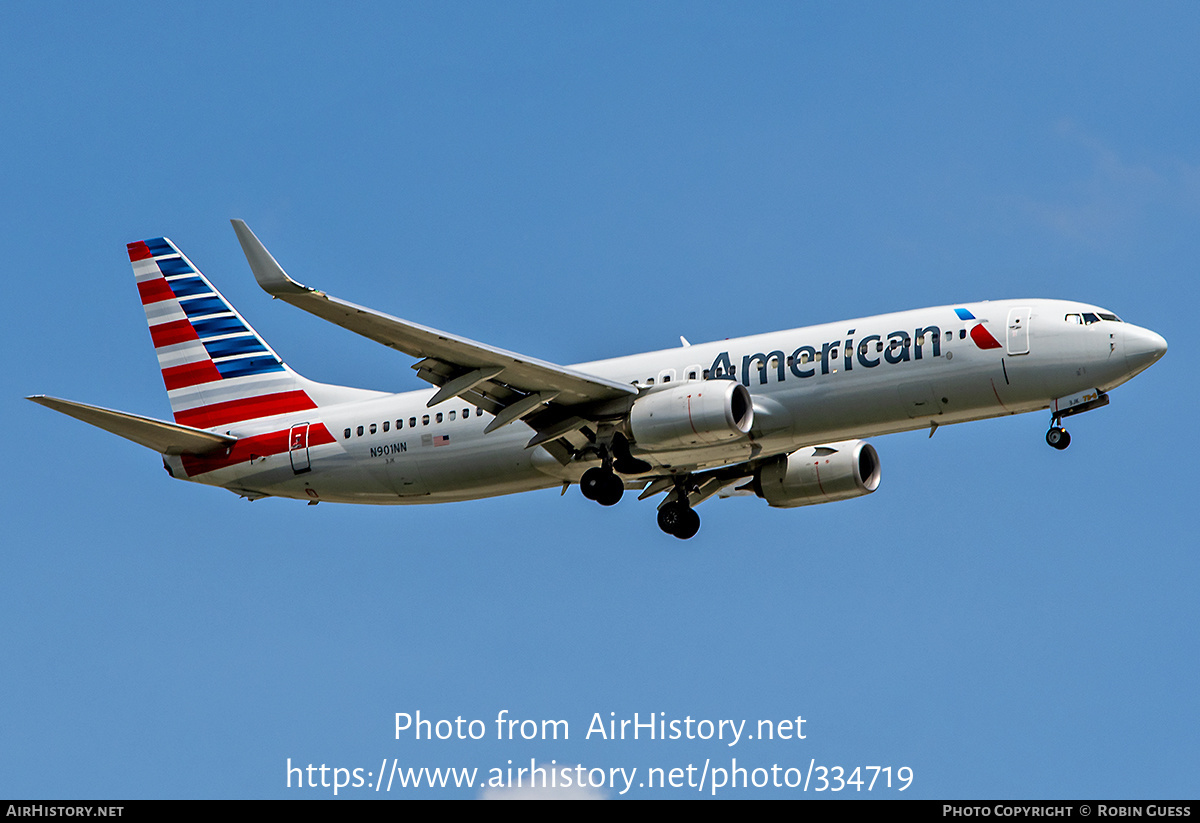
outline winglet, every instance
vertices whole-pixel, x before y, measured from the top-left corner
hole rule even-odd
[[[297,282],[290,278],[270,253],[243,221],[239,219],[232,219],[231,223],[242,247],[247,260],[260,287],[269,294],[278,297],[316,291]]]

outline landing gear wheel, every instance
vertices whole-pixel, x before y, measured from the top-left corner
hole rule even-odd
[[[700,518],[690,507],[678,502],[673,502],[663,505],[658,511],[658,525],[665,533],[670,534],[680,539],[689,539],[698,532],[700,525]]]
[[[1056,426],[1049,429],[1046,435],[1046,443],[1057,450],[1064,450],[1069,446],[1071,438],[1069,434],[1065,429]]]
[[[672,502],[663,505],[659,508],[657,516],[657,521],[661,530],[667,534],[674,535],[683,517],[683,512],[688,508],[676,502]]]
[[[585,472],[581,479],[580,484],[581,491],[585,498],[595,501],[605,506],[610,506],[615,504],[622,498],[624,491],[623,481],[616,474],[601,467],[595,467]]]
[[[688,507],[682,520],[674,534],[677,538],[685,540],[694,536],[698,531],[700,527],[700,519],[698,514],[692,509]]]
[[[586,499],[593,500],[598,500],[606,480],[610,473],[599,467],[594,467],[585,472],[582,477],[580,483],[580,488],[583,495]]]
[[[617,474],[608,471],[595,500],[603,506],[611,506],[616,504],[622,498],[624,491],[624,487],[623,482]]]

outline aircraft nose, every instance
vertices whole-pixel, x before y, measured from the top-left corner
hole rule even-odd
[[[1128,368],[1135,374],[1144,370],[1161,358],[1167,351],[1167,343],[1162,336],[1150,330],[1132,325],[1128,325],[1125,330],[1125,355]]]

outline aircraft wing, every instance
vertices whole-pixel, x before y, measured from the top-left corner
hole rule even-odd
[[[202,454],[231,447],[237,438],[142,416],[42,395],[27,397],[27,399],[118,435],[162,454],[174,455],[189,454]]]
[[[458,396],[496,415],[490,430],[523,417],[541,433],[533,439],[539,443],[562,435],[560,430],[574,431],[587,422],[586,416],[567,409],[637,396],[637,387],[577,371],[450,334],[344,301],[292,280],[242,220],[231,221],[257,282],[268,293],[310,313],[421,360],[412,366],[421,378],[442,388],[429,401],[430,406]]]

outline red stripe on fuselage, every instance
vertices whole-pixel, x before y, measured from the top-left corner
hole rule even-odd
[[[183,319],[150,326],[150,331],[155,348],[177,344],[192,340],[197,340],[198,336],[188,319]]]
[[[206,359],[201,361],[168,368],[162,370],[165,386],[168,391],[208,382],[218,381],[222,379],[220,373],[211,360]]]
[[[247,398],[243,398],[180,411],[175,414],[176,423],[201,428],[212,428],[234,422],[244,421],[292,412],[315,409],[316,405],[304,391],[298,390]]]
[[[138,241],[138,242],[126,244],[129,256],[131,262],[144,259],[149,259],[154,256],[144,241]]]
[[[159,277],[153,279],[141,281],[137,284],[142,303],[146,305],[176,298],[165,278]]]
[[[289,429],[282,430],[240,439],[229,449],[228,453],[220,452],[210,455],[183,455],[182,460],[186,473],[191,477],[271,455],[286,453],[289,449]],[[317,423],[310,426],[308,438],[308,448],[335,442],[332,436],[323,424]]]

